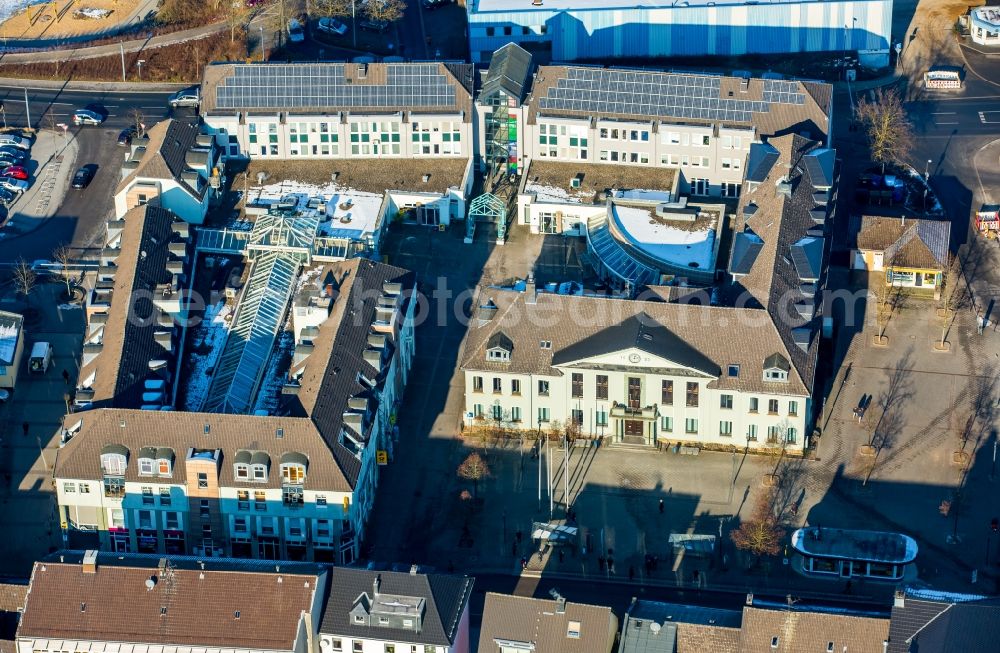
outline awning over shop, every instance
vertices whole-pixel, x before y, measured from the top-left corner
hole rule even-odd
[[[533,522],[532,539],[547,541],[552,544],[575,544],[578,533],[577,527],[547,523]]]
[[[716,536],[705,534],[682,534],[674,533],[669,536],[668,542],[672,547],[674,554],[678,554],[683,552],[687,555],[708,556],[714,552],[716,543]]]

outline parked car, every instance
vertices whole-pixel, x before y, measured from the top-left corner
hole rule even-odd
[[[15,165],[4,168],[0,171],[0,176],[21,180],[28,180],[30,176],[27,170],[22,166]]]
[[[344,23],[332,17],[324,17],[319,19],[317,25],[317,29],[322,32],[333,35],[342,36],[348,32],[348,26]]]
[[[4,188],[0,188],[0,203],[4,206],[8,206],[14,202],[17,198],[17,194],[16,194],[11,191]]]
[[[30,186],[29,182],[9,177],[0,177],[0,186],[18,194],[25,192]]]
[[[107,111],[103,106],[96,104],[90,104],[81,109],[77,109],[74,113],[72,118],[75,125],[99,125],[105,121],[108,115]]]
[[[365,19],[359,23],[359,28],[361,29],[378,33],[385,33],[389,28],[389,23],[386,21],[374,19]]]
[[[305,41],[305,35],[302,24],[299,20],[292,18],[288,20],[287,28],[288,38],[290,43],[299,43]]]
[[[26,160],[29,156],[29,152],[14,146],[6,145],[0,147],[0,157],[12,158],[21,161]]]
[[[16,159],[12,157],[8,156],[0,156],[0,168],[4,168],[12,166],[20,165],[23,163],[23,159]]]
[[[88,164],[79,168],[74,175],[72,182],[72,188],[77,189],[84,189],[89,185],[95,175],[97,166],[94,164]]]
[[[351,62],[357,64],[370,64],[378,62],[378,58],[372,55],[361,55],[351,59]]]
[[[10,398],[10,391],[4,389],[0,389],[0,403],[6,403]]]
[[[31,140],[16,134],[6,133],[4,134],[0,134],[0,146],[10,146],[18,148],[22,150],[29,150],[31,146]]]
[[[168,100],[168,104],[171,108],[184,107],[198,107],[200,102],[199,87],[193,87],[178,91],[170,96]]]
[[[121,131],[118,136],[117,143],[119,146],[128,147],[131,143],[132,140],[137,133],[136,127],[128,127]]]
[[[451,0],[421,0],[421,4],[425,9],[432,10],[446,5],[451,4]]]

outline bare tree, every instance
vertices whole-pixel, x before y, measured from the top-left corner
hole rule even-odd
[[[760,496],[756,506],[753,516],[740,524],[739,528],[732,532],[730,537],[737,549],[747,552],[757,559],[766,555],[777,555],[781,549],[781,541],[785,534],[785,530],[780,526],[773,510],[774,491],[772,490]]]
[[[64,281],[66,286],[67,297],[72,298],[72,294],[71,281],[69,271],[69,266],[72,259],[70,247],[65,244],[61,244],[52,253],[53,259],[59,263]]]
[[[233,0],[231,9],[225,14],[227,23],[229,25],[231,34],[231,43],[235,43],[235,34],[237,30],[245,21],[249,13],[244,0]]]
[[[954,275],[946,271],[942,273],[940,290],[941,303],[939,311],[939,316],[941,328],[941,335],[938,349],[945,349],[946,337],[952,322],[954,318],[957,301],[957,284],[954,279]]]
[[[491,471],[486,462],[478,452],[472,452],[468,456],[459,466],[457,470],[458,477],[473,482],[473,497],[477,499],[478,491],[478,483],[483,480],[491,476]]]
[[[138,108],[133,108],[129,110],[128,116],[132,127],[134,127],[137,137],[142,137],[145,132],[145,120],[143,112]]]
[[[353,0],[314,0],[313,5],[313,14],[322,17],[352,16],[355,8]]]
[[[30,294],[36,285],[37,281],[37,276],[35,272],[27,262],[23,258],[19,258],[15,265],[13,272],[13,279],[16,290],[25,296],[26,303],[30,306]]]
[[[370,19],[389,23],[397,21],[403,17],[406,7],[405,0],[369,0],[365,5],[363,11]]]
[[[883,174],[887,163],[904,161],[912,151],[914,146],[914,137],[913,128],[902,105],[902,101],[897,90],[892,88],[886,89],[873,90],[873,100],[863,96],[858,103],[856,110],[856,118],[865,128],[872,160],[882,165]]]

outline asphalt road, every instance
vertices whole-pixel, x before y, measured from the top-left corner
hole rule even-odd
[[[1000,135],[1000,96],[983,96],[981,97],[945,97],[909,102],[905,106],[915,127],[915,131],[919,139],[948,139],[957,135],[965,137],[992,136]]]
[[[29,261],[52,258],[51,253],[59,244],[70,243],[76,248],[98,247],[105,223],[112,211],[114,189],[120,179],[121,166],[124,160],[125,149],[117,145],[117,136],[121,129],[134,123],[133,109],[141,112],[144,124],[149,126],[169,116],[165,93],[115,93],[27,89],[28,99],[26,112],[24,88],[0,87],[0,99],[3,103],[7,127],[27,127],[27,113],[30,112],[31,126],[45,128],[61,123],[67,123],[69,135],[79,140],[79,153],[75,168],[90,163],[98,164],[98,171],[88,188],[81,190],[69,189],[57,213],[35,230],[25,234],[0,240],[0,265],[22,258]],[[109,117],[103,125],[74,127],[71,123],[72,111],[89,103],[101,103],[109,110]]]

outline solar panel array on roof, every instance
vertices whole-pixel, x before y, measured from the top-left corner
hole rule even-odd
[[[217,87],[216,108],[231,109],[319,107],[337,107],[408,108],[450,106],[456,103],[456,89],[436,63],[382,64],[386,71],[386,84],[361,81],[350,83],[345,75],[346,64],[312,64],[262,65],[234,65],[234,74]]]
[[[770,103],[805,104],[805,96],[800,90],[797,82],[764,80],[763,101],[721,97],[721,77],[702,75],[684,75],[669,73],[583,68],[569,68],[566,75],[558,80],[538,102],[541,110],[697,119],[733,122],[750,122],[753,113],[769,112]]]

